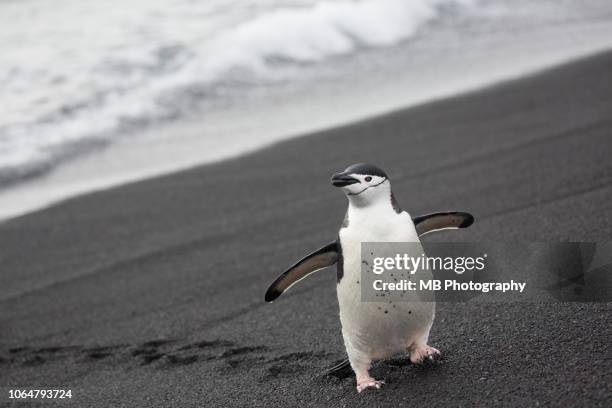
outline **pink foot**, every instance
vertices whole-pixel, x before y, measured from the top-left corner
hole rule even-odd
[[[440,351],[428,345],[424,345],[416,348],[410,351],[410,359],[413,364],[418,364],[422,363],[426,359],[433,360],[435,356],[440,355]]]
[[[385,383],[381,380],[376,380],[370,377],[366,377],[366,378],[358,380],[357,383],[357,391],[360,393],[364,390],[371,387],[373,388],[380,389],[381,385]]]

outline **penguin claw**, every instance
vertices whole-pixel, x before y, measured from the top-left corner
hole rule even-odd
[[[358,383],[357,388],[358,393],[360,393],[364,390],[371,387],[373,388],[380,389],[382,385],[382,384],[386,383],[382,380],[375,380],[371,378],[367,379]]]
[[[415,349],[410,352],[410,359],[413,364],[419,364],[423,363],[426,359],[433,362],[435,358],[441,354],[440,351],[433,347],[426,345]]]

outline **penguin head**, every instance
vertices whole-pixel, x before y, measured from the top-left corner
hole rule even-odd
[[[385,172],[379,168],[373,165],[364,163],[359,163],[350,166],[342,172],[334,174],[331,179],[332,185],[341,188],[347,196],[350,201],[358,205],[366,205],[374,202],[381,198],[388,199],[391,193],[390,182]]]

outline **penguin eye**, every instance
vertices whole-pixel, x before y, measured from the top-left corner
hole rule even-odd
[[[366,178],[365,176],[365,181],[368,182],[370,182],[372,179],[372,177],[368,176]]]

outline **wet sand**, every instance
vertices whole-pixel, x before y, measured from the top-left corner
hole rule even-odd
[[[612,228],[612,53],[606,53],[506,84],[284,142],[243,157],[72,199],[56,206],[0,224],[0,384],[5,404],[7,387],[49,387],[71,389],[77,406],[324,406],[536,406],[610,406],[612,399],[612,306],[608,304],[440,304],[429,342],[445,354],[438,366],[421,369],[398,358],[377,364],[372,373],[388,382],[381,391],[357,395],[353,378],[338,379],[321,375],[328,366],[344,358],[335,293],[335,269],[328,269],[302,282],[275,303],[265,304],[262,297],[269,283],[294,260],[335,238],[346,207],[345,197],[328,183],[330,175],[354,162],[368,161],[389,172],[399,204],[413,215],[442,210],[465,210],[476,215],[476,222],[469,230],[448,232],[427,239],[556,241],[609,240]]]

